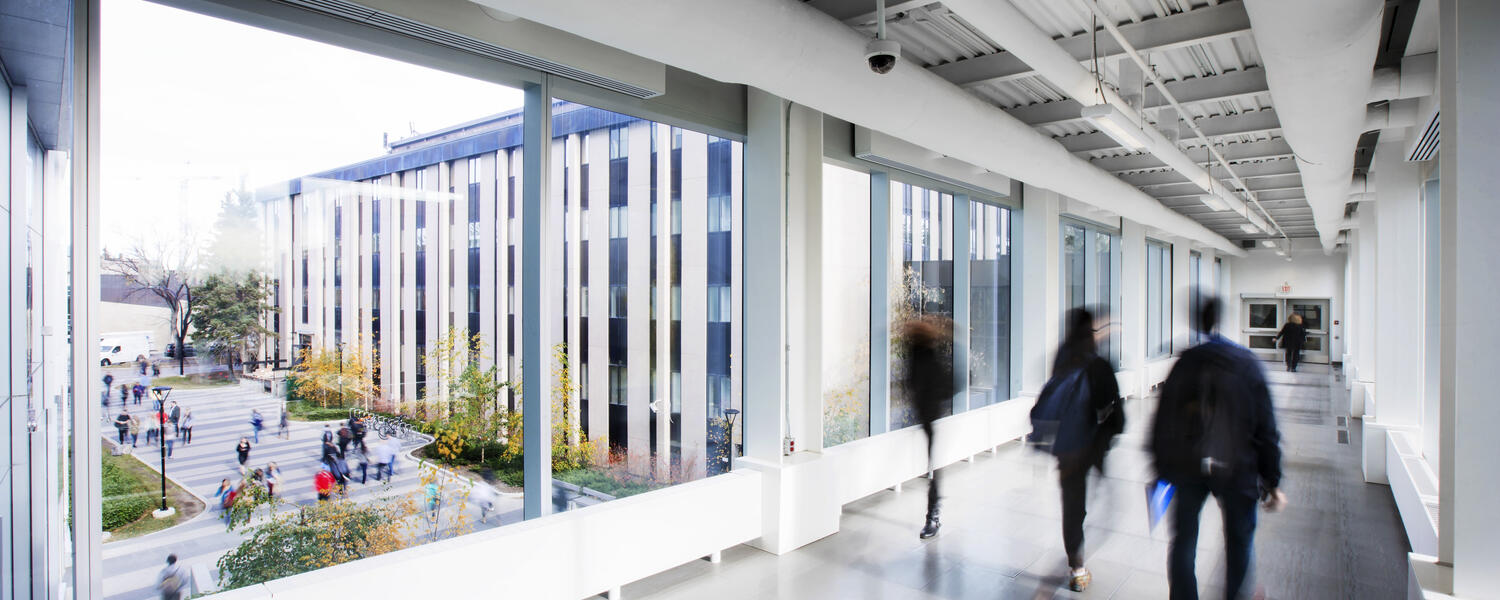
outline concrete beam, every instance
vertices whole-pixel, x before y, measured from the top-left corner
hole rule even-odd
[[[1199,119],[1195,121],[1210,139],[1227,136],[1261,133],[1280,130],[1280,123],[1273,108],[1259,111]],[[1119,144],[1102,132],[1065,136],[1054,138],[1071,152],[1086,152],[1118,148]]]
[[[1247,181],[1251,192],[1260,192],[1266,190],[1301,189],[1302,185],[1300,175],[1280,175],[1265,177]],[[1157,187],[1152,190],[1153,196],[1158,198],[1175,197],[1190,197],[1203,193],[1195,184],[1184,182],[1179,184],[1168,184]]]
[[[1121,25],[1119,30],[1136,49],[1147,54],[1216,40],[1248,35],[1250,31],[1250,22],[1242,3],[1236,2],[1198,9],[1174,15]],[[964,87],[1007,81],[1033,76],[1037,73],[1008,51],[992,54],[931,67],[931,71],[953,83]],[[1091,59],[1095,36],[1085,33],[1057,40],[1058,44],[1081,63]],[[1123,50],[1111,35],[1098,35],[1097,39],[1100,58],[1123,55]]]
[[[1183,105],[1231,100],[1268,92],[1264,70],[1259,67],[1207,77],[1198,77],[1168,82],[1165,87]],[[1041,103],[1008,109],[1008,113],[1032,126],[1039,127],[1082,121],[1080,114],[1083,105],[1073,99],[1065,99],[1060,101]],[[1153,86],[1147,89],[1145,106],[1147,110],[1170,106],[1159,90]]]

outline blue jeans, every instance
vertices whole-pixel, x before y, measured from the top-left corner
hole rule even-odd
[[[1240,486],[1218,485],[1201,480],[1184,482],[1176,481],[1172,482],[1177,488],[1173,502],[1174,532],[1169,555],[1168,575],[1171,600],[1196,600],[1198,596],[1195,572],[1195,559],[1201,509],[1210,493],[1217,498],[1221,510],[1224,527],[1226,572],[1225,599],[1232,600],[1238,598],[1248,574],[1253,556],[1253,540],[1257,516],[1257,495],[1254,489],[1244,489]]]
[[[254,443],[259,443],[259,434],[261,430],[261,426],[252,426],[253,434],[253,439]]]

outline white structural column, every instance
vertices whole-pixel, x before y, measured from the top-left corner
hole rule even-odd
[[[953,258],[954,313],[953,318],[953,361],[954,393],[952,408],[954,414],[967,411],[970,406],[969,386],[971,323],[971,234],[972,202],[968,196],[959,194],[953,197],[953,221],[951,239]]]
[[[496,262],[497,248],[503,248],[499,225],[504,220],[497,220],[497,211],[504,209],[498,175],[500,166],[496,153],[486,153],[480,157],[479,248],[479,283],[480,331],[482,343],[479,365],[481,369],[487,369],[503,363],[505,348],[504,339],[498,336],[496,322],[505,318],[495,298],[504,291],[497,277],[501,274]],[[501,368],[501,380],[505,381],[506,377]],[[504,156],[503,149],[498,155]]]
[[[8,492],[10,503],[3,529],[6,539],[3,560],[7,597],[30,597],[29,582],[32,515],[29,500],[33,474],[28,442],[31,436],[26,430],[28,391],[26,333],[27,328],[26,283],[27,243],[25,237],[26,230],[28,182],[31,178],[28,169],[27,144],[29,133],[27,111],[28,91],[24,86],[11,89],[7,136],[9,160],[9,190],[3,206],[7,234],[4,246],[7,294],[5,303],[8,320],[5,343],[0,344],[0,361],[4,361],[6,399],[0,399],[0,405],[8,416],[4,432],[9,460],[0,472],[0,490]]]
[[[591,392],[587,418],[590,438],[603,447],[609,446],[609,328],[610,318],[609,309],[610,287],[608,263],[610,244],[609,218],[610,214],[609,177],[609,136],[606,130],[587,137],[587,147],[582,150],[587,153],[590,170],[588,183],[590,200],[588,223],[583,226],[589,228],[589,255],[585,259],[590,266],[588,307],[589,325],[586,334],[589,340],[590,356],[587,381],[580,380]]]
[[[1375,356],[1375,370],[1379,378],[1378,394],[1374,414],[1378,423],[1385,428],[1415,428],[1421,424],[1422,386],[1422,363],[1417,356],[1422,344],[1422,323],[1420,175],[1418,165],[1404,160],[1405,140],[1379,144],[1375,152],[1372,172],[1378,199],[1372,207],[1377,214],[1377,262],[1380,266],[1375,295],[1379,302],[1373,315],[1376,348],[1388,349]]]
[[[744,253],[757,259],[746,262],[744,273],[745,289],[753,291],[755,301],[747,301],[744,310],[744,387],[745,399],[743,423],[746,456],[772,465],[781,463],[780,441],[784,419],[784,328],[785,254],[783,222],[785,218],[783,165],[786,147],[784,100],[750,87],[747,91],[747,141],[745,152]]]
[[[883,172],[871,173],[870,241],[870,366],[870,436],[888,432],[890,424],[890,363],[891,337],[889,328],[890,282],[891,205],[889,176]]]
[[[652,417],[657,431],[656,442],[653,449],[656,454],[654,467],[657,477],[664,482],[670,476],[672,395],[671,342],[671,217],[672,213],[671,194],[671,166],[672,126],[652,123],[656,138],[656,153],[655,212],[652,216],[651,228],[656,234],[653,241],[656,254],[654,266],[656,274],[652,298],[653,333],[656,339],[653,359],[656,366],[652,381],[654,392],[651,399],[656,408]]]
[[[1380,301],[1376,295],[1377,269],[1377,219],[1376,208],[1373,202],[1360,202],[1357,214],[1358,226],[1357,246],[1354,251],[1358,253],[1358,291],[1360,320],[1353,323],[1358,329],[1356,354],[1356,380],[1351,395],[1351,412],[1360,415],[1371,414],[1375,402],[1376,372],[1375,363],[1377,356],[1375,319]]]
[[[564,266],[565,279],[561,281],[567,288],[566,324],[567,357],[572,389],[568,390],[567,425],[570,435],[569,444],[581,442],[580,388],[581,340],[581,242],[581,180],[582,136],[575,133],[568,136],[566,145],[565,160],[567,181],[565,202],[567,207],[566,218],[562,225],[566,230],[566,244],[567,262]]]
[[[1441,96],[1444,137],[1440,160],[1442,205],[1441,308],[1442,451],[1439,560],[1453,565],[1453,594],[1461,599],[1491,596],[1500,585],[1500,543],[1500,514],[1495,511],[1495,498],[1500,497],[1500,478],[1495,478],[1494,461],[1500,454],[1500,438],[1493,430],[1500,417],[1500,403],[1495,402],[1495,340],[1500,338],[1500,316],[1493,304],[1500,291],[1500,272],[1494,268],[1495,245],[1494,226],[1500,222],[1500,204],[1494,200],[1500,181],[1493,159],[1500,150],[1494,133],[1500,124],[1500,80],[1495,77],[1494,65],[1500,62],[1500,38],[1493,34],[1500,21],[1500,4],[1485,0],[1444,0],[1439,4]]]
[[[1145,377],[1146,347],[1145,325],[1147,321],[1145,250],[1145,227],[1139,223],[1126,218],[1121,218],[1121,321],[1119,335],[1123,345],[1119,369],[1133,374],[1132,389],[1121,390],[1123,395],[1141,397]]]
[[[1058,343],[1061,317],[1061,303],[1059,197],[1055,192],[1026,185],[1023,192],[1021,220],[1023,235],[1019,235],[1022,283],[1025,288],[1017,318],[1024,353],[1021,364],[1021,395],[1033,398],[1039,394],[1047,379],[1050,365]]]
[[[682,135],[681,232],[680,350],[681,354],[681,461],[686,471],[690,467],[693,475],[704,473],[708,459],[707,448],[707,358],[705,350],[707,346],[707,135],[685,130]],[[644,167],[649,161],[639,161]]]
[[[793,104],[789,113],[787,172],[787,253],[794,259],[789,262],[787,277],[787,327],[790,434],[795,441],[797,450],[819,452],[822,448],[822,339],[822,222],[822,113]]]
[[[628,126],[626,235],[627,255],[626,279],[627,287],[626,317],[627,337],[627,410],[629,466],[632,473],[649,474],[651,467],[650,423],[651,411],[650,348],[649,344],[650,326],[650,190],[651,122],[635,121]],[[688,347],[686,321],[684,321],[684,350]],[[684,431],[688,430],[688,422],[684,423]],[[685,274],[689,269],[684,261]]]

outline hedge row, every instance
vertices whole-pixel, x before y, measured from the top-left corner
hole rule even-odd
[[[153,497],[146,485],[115,462],[123,458],[105,457],[102,465],[103,527],[107,532],[135,521],[154,506]]]

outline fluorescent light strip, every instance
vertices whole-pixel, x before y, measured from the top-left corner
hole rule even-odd
[[[1144,149],[1150,145],[1150,140],[1143,130],[1130,121],[1119,109],[1109,104],[1086,106],[1081,110],[1081,117],[1093,123],[1095,127],[1128,149],[1138,151]]]

